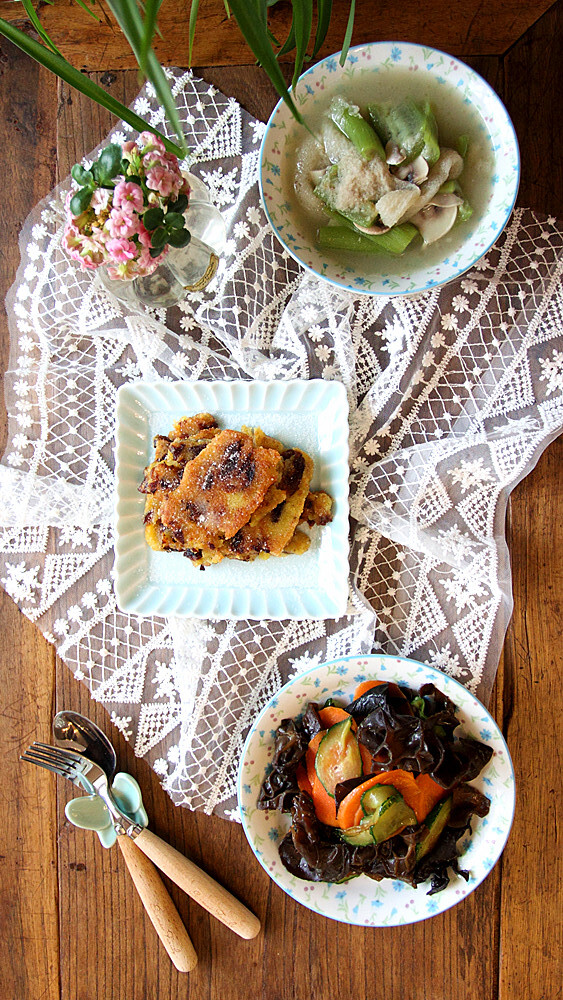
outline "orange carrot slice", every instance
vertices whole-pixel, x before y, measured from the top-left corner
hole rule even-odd
[[[416,777],[415,781],[419,792],[419,811],[415,811],[419,822],[423,821],[439,801],[447,795],[447,790],[438,784],[427,774],[421,774]]]
[[[312,796],[316,815],[319,820],[329,826],[338,827],[339,823],[336,816],[336,804],[334,799],[327,792],[316,774],[315,775],[312,788]]]
[[[336,724],[349,718],[349,713],[337,706],[329,706],[319,710],[318,714],[325,730]],[[353,720],[352,729],[356,729],[356,724]]]
[[[375,687],[385,683],[385,682],[377,680],[366,680],[358,685],[354,692],[353,699],[354,701],[367,692]]]

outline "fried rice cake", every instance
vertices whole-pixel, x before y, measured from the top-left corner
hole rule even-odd
[[[293,537],[303,512],[313,472],[313,461],[308,454],[298,449],[288,449],[282,452],[283,467],[278,489],[286,494],[285,498],[262,517],[242,526],[235,535],[223,543],[222,550],[226,556],[244,561],[251,561],[258,556],[270,555],[281,556]],[[291,551],[305,551],[308,546],[304,540],[307,536],[302,531]]]
[[[254,446],[252,438],[243,432],[224,430],[215,436],[196,458],[186,464],[180,484],[165,497],[160,505],[159,516],[163,526],[173,532],[182,533],[184,547],[194,552],[212,546],[211,552],[215,552],[221,541],[233,537],[263,502],[269,488],[279,480],[283,460],[277,450]]]

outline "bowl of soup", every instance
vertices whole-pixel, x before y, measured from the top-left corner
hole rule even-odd
[[[377,42],[351,48],[342,66],[339,54],[324,59],[301,75],[293,96],[304,123],[299,123],[281,100],[269,119],[260,150],[259,185],[263,206],[276,236],[289,254],[308,271],[338,288],[374,295],[413,295],[447,283],[472,268],[491,248],[508,222],[517,195],[520,173],[520,158],[514,127],[502,102],[485,80],[458,59],[434,49],[403,42]]]

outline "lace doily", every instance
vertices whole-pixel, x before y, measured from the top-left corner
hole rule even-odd
[[[1,468],[0,580],[25,614],[36,622],[92,696],[107,706],[113,722],[151,764],[176,802],[234,818],[235,774],[245,732],[255,715],[288,676],[324,659],[379,650],[423,660],[456,677],[487,701],[511,611],[510,565],[503,531],[507,497],[563,426],[562,226],[520,209],[487,257],[456,283],[412,299],[354,298],[306,276],[278,245],[259,206],[256,181],[259,143],[264,128],[230,99],[188,73],[169,72],[192,154],[191,169],[205,181],[227,222],[229,240],[216,280],[205,293],[168,312],[128,314],[91,274],[81,273],[60,249],[67,181],[32,211],[21,232],[21,265],[7,301],[11,333],[11,361],[5,384],[10,438]],[[243,623],[146,618],[123,614],[116,607],[112,586],[113,433],[115,390],[123,381],[139,379],[234,378],[339,378],[346,386],[351,407],[352,491],[351,609],[354,613],[339,621]],[[163,114],[148,86],[134,103],[135,110],[163,128]],[[125,126],[111,137],[122,140],[131,134]]]

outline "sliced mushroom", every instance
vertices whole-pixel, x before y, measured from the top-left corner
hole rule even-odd
[[[463,199],[454,193],[452,192],[438,192],[429,203],[430,205],[442,208],[457,207],[463,204]]]
[[[398,165],[404,162],[405,158],[405,153],[400,148],[397,143],[390,139],[385,146],[386,162],[390,165]]]
[[[398,222],[412,221],[412,215],[421,211],[434,200],[443,184],[449,179],[457,178],[463,169],[463,159],[456,151],[449,149],[443,149],[438,160],[431,169],[426,180],[421,184],[419,199],[404,213]]]
[[[458,209],[456,205],[451,205],[447,207],[443,207],[432,204],[426,207],[415,215],[411,217],[409,221],[418,228],[425,244],[430,244],[435,242],[447,234],[454,224],[456,219]]]
[[[374,224],[369,227],[365,227],[354,223],[354,227],[359,231],[366,234],[375,235],[381,235],[389,231],[390,227],[382,225]]]
[[[381,220],[382,224],[388,227],[395,225],[401,218],[405,217],[411,212],[415,210],[415,207],[420,199],[419,189],[415,186],[408,187],[410,188],[386,192],[376,203],[376,208]]]
[[[427,178],[429,171],[429,167],[427,161],[421,156],[419,156],[408,164],[402,163],[394,173],[397,178],[408,181],[415,184],[419,184]]]

